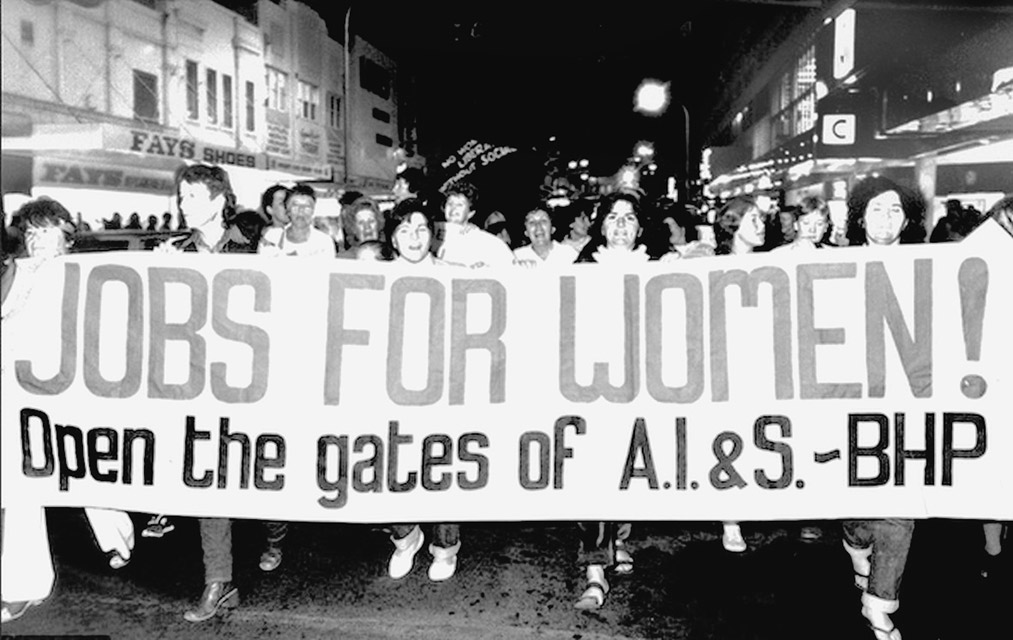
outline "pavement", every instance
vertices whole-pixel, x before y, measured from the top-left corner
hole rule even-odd
[[[576,611],[572,604],[583,588],[581,568],[575,563],[576,529],[571,523],[464,523],[458,573],[446,583],[431,583],[425,575],[429,556],[421,550],[412,575],[395,582],[384,573],[391,545],[380,526],[294,522],[285,544],[285,557],[280,569],[266,574],[256,567],[265,532],[258,521],[237,521],[234,526],[235,577],[241,591],[240,608],[202,624],[187,623],[181,614],[200,595],[203,574],[198,531],[194,519],[176,518],[177,530],[160,539],[139,538],[132,561],[123,569],[112,570],[95,546],[80,509],[50,509],[48,518],[58,576],[52,597],[17,620],[2,626],[3,637],[214,638],[309,638],[457,640],[515,639],[578,640],[619,639],[781,640],[791,638],[858,640],[873,638],[860,614],[859,592],[852,586],[851,563],[841,547],[839,522],[821,522],[822,538],[808,543],[799,537],[801,522],[742,523],[749,549],[743,554],[728,554],[720,544],[720,524],[707,522],[635,522],[630,547],[636,559],[633,575],[610,577],[611,589],[604,607],[592,612]],[[1000,575],[983,580],[979,570],[983,541],[979,521],[924,520],[918,523],[895,621],[907,640],[956,640],[1009,637],[1012,586],[1008,551]],[[135,513],[138,532],[148,516]]]

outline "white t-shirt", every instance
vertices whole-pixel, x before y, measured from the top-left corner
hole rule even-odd
[[[514,250],[514,258],[519,261],[531,261],[536,264],[557,265],[574,264],[579,254],[573,246],[561,243],[553,240],[551,246],[549,253],[545,259],[541,258],[534,250],[530,244]]]
[[[445,236],[437,257],[446,262],[470,267],[481,266],[507,266],[513,264],[514,256],[508,245],[496,236],[472,225],[466,229],[461,225],[451,224],[445,224]]]
[[[289,239],[285,233],[281,234],[277,241],[277,245],[262,244],[258,253],[269,255],[280,256],[315,257],[334,258],[336,254],[336,249],[332,239],[329,235],[312,227],[306,242],[297,243]]]

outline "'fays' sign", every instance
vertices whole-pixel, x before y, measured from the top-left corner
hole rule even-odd
[[[147,131],[132,129],[127,131],[124,138],[118,141],[117,147],[154,156],[171,157],[220,165],[227,165],[254,168],[265,168],[262,162],[258,162],[257,155],[236,150],[207,145],[195,140]]]

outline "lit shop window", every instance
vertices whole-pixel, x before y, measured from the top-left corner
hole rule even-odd
[[[815,46],[809,46],[787,71],[783,74],[772,88],[770,104],[772,114],[771,119],[771,140],[774,147],[778,146],[787,140],[811,130],[815,127],[817,118],[816,109],[817,95],[816,84],[816,61]]]

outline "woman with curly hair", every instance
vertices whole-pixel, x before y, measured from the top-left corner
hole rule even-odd
[[[876,519],[851,519],[843,521],[844,547],[852,560],[855,586],[862,591],[862,614],[878,640],[900,640],[900,633],[889,616],[899,608],[899,592],[915,526],[914,520],[905,518],[880,518]],[[884,177],[874,176],[856,183],[848,200],[847,236],[850,246],[869,246],[884,247],[923,242],[925,237],[923,201],[916,193]]]

